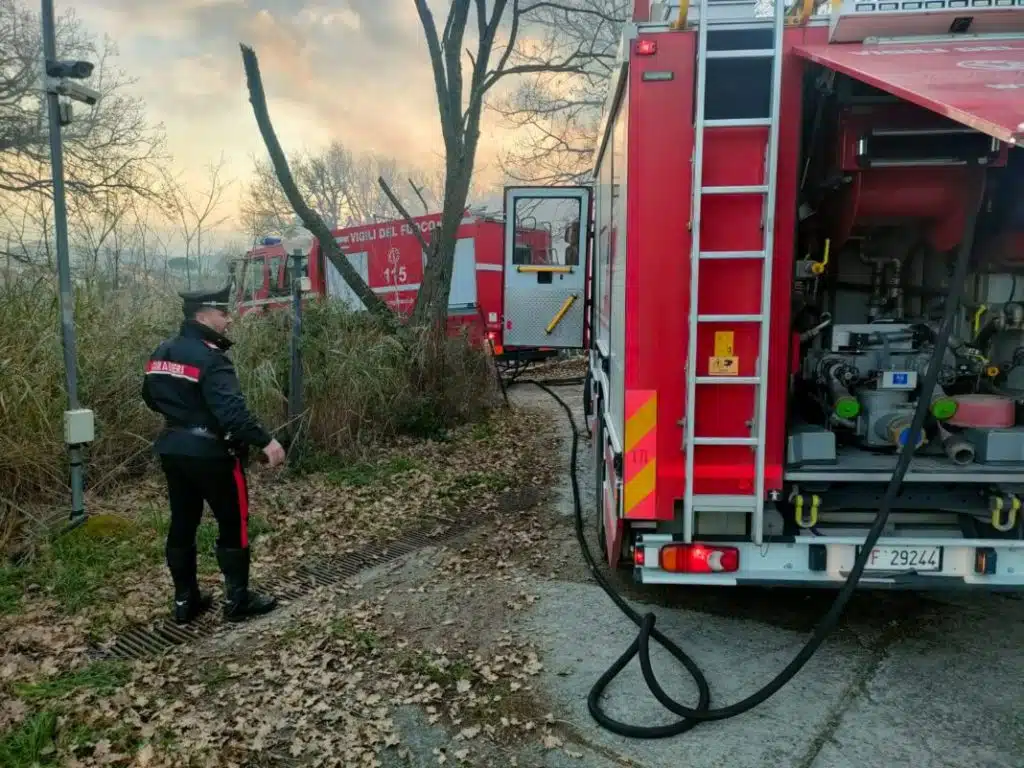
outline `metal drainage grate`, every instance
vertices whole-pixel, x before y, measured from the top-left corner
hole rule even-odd
[[[441,529],[412,531],[378,549],[369,546],[363,551],[334,556],[310,558],[293,571],[261,580],[260,586],[284,601],[299,599],[321,587],[333,585],[349,579],[370,568],[392,561],[426,547],[448,541],[463,534],[483,520],[477,519],[471,524],[453,524]],[[177,646],[184,645],[210,636],[224,623],[215,604],[211,610],[187,626],[178,626],[167,618],[148,625],[132,627],[117,637],[110,647],[93,649],[93,657],[110,659],[140,659],[159,655]]]

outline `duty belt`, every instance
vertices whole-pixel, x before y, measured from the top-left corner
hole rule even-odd
[[[188,426],[168,425],[166,430],[176,432],[182,432],[206,439],[217,440],[222,440],[222,437],[206,427],[200,426]]]

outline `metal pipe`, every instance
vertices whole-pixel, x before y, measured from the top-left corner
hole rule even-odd
[[[78,393],[76,340],[74,326],[74,310],[68,240],[60,107],[58,95],[50,88],[46,88],[46,98],[50,143],[59,292],[59,305],[68,405],[69,412],[80,408]],[[84,466],[82,445],[69,445],[72,504],[70,517],[72,522],[85,517],[84,494]],[[57,61],[54,9],[52,0],[41,0],[41,17],[44,59],[44,79],[46,70],[45,64]]]
[[[290,345],[291,360],[288,404],[291,442],[289,454],[293,463],[298,455],[297,446],[300,429],[297,422],[302,409],[302,366],[301,357],[302,293],[302,250],[297,248],[292,253],[293,264],[292,277],[293,318]]]
[[[942,446],[948,458],[955,464],[959,466],[965,466],[974,462],[975,458],[975,448],[972,443],[962,436],[954,434],[947,430],[939,424],[939,433],[942,439]]]

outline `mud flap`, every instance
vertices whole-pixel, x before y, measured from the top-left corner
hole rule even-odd
[[[604,439],[602,434],[604,461],[604,477],[601,487],[601,512],[603,519],[604,544],[603,549],[608,565],[613,568],[619,567],[622,561],[622,541],[624,530],[624,522],[622,518],[622,484],[615,471],[615,457],[610,446]]]

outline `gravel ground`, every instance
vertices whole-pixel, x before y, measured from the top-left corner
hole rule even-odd
[[[1024,657],[1019,653],[1024,620],[1024,601],[1003,596],[906,595],[884,592],[859,594],[852,602],[843,625],[795,679],[767,703],[733,720],[703,725],[687,735],[659,741],[628,740],[601,730],[587,712],[586,698],[592,684],[635,637],[635,629],[576,564],[580,558],[567,524],[568,546],[550,545],[562,568],[557,578],[528,586],[540,596],[532,610],[516,617],[518,631],[538,645],[546,666],[540,682],[546,699],[589,752],[582,763],[674,768],[792,766],[807,768],[889,768],[895,766],[1022,768],[1024,762]],[[794,656],[835,593],[782,590],[654,590],[625,587],[637,610],[655,610],[660,628],[691,651],[710,681],[714,704],[721,706],[738,701],[764,684]],[[671,718],[647,691],[635,660],[609,688],[603,703],[610,715],[638,724],[666,723]],[[664,652],[656,652],[654,665],[667,691],[685,701],[696,701],[693,685]],[[555,403],[536,388],[523,386],[511,390],[515,403],[549,404],[554,418],[563,418]],[[588,442],[580,441],[580,485],[586,495],[593,487]],[[554,501],[563,521],[572,516],[571,495],[566,481]],[[562,388],[567,400],[576,406],[580,425],[579,388]]]

